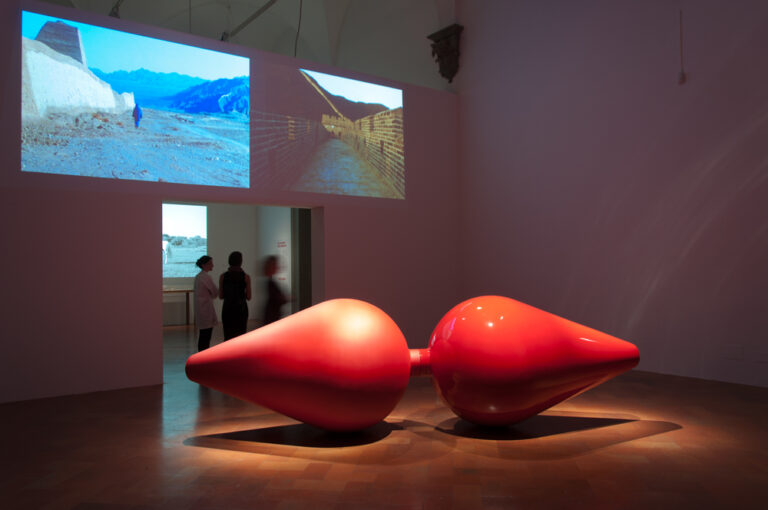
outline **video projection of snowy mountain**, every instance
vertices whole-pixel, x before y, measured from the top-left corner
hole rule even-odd
[[[204,49],[22,10],[22,126],[21,163],[22,171],[123,179],[245,188],[250,186],[250,60],[245,57]]]

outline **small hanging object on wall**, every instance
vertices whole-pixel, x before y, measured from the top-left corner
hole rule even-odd
[[[678,84],[681,85],[685,84],[687,80],[687,75],[684,69],[683,54],[683,17],[682,8],[679,12],[679,26],[680,48],[680,71],[678,79]]]
[[[439,73],[451,83],[453,78],[457,74],[459,67],[459,41],[463,26],[457,24],[453,24],[426,37],[434,42],[431,45],[432,51],[432,55],[439,64]]]

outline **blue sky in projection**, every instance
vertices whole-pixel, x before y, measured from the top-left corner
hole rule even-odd
[[[179,204],[162,203],[162,233],[172,236],[179,236],[190,237],[199,236],[205,238],[207,237],[207,206]]]
[[[350,101],[382,104],[389,109],[395,109],[403,106],[402,95],[402,90],[394,88],[328,74],[302,69],[301,70],[316,80],[320,86],[332,94],[344,97]]]
[[[53,17],[22,11],[22,36],[33,40],[43,25],[48,21],[62,21],[79,29],[89,67],[98,69],[106,73],[122,70],[131,71],[142,68],[152,71],[166,73],[174,72],[209,80],[249,76],[249,58],[213,51],[95,26],[66,19]],[[115,52],[120,48],[120,59],[115,58]]]

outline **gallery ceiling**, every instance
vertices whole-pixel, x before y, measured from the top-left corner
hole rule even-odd
[[[439,76],[438,68],[431,55],[430,42],[426,36],[455,22],[454,0],[304,0],[46,0],[45,2],[105,15],[112,14],[122,19],[219,40],[223,38],[232,43],[395,80],[450,91],[448,83]]]

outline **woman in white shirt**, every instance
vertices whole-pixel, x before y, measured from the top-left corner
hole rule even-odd
[[[209,274],[214,267],[212,257],[205,255],[197,260],[196,265],[202,270],[196,276],[194,282],[194,292],[195,296],[194,307],[195,321],[199,331],[198,348],[198,352],[209,348],[213,328],[218,322],[217,316],[213,303],[213,299],[218,296],[218,288]]]

